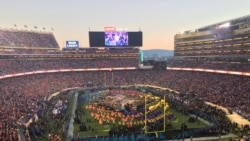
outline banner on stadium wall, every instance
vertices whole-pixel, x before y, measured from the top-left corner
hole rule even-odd
[[[116,28],[112,26],[105,26],[104,29],[105,32],[112,32],[116,31]]]
[[[66,41],[66,48],[79,48],[79,41]]]
[[[109,32],[122,31],[128,31],[128,28],[124,27],[119,27],[109,26],[105,26],[104,29],[105,32]]]

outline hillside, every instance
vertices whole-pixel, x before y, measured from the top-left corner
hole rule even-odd
[[[144,56],[147,57],[172,57],[174,55],[174,51],[173,50],[169,50],[157,49],[153,49],[151,50],[141,50],[144,52]]]

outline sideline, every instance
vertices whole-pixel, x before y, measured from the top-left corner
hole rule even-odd
[[[214,123],[209,123],[211,122],[205,120],[205,119],[198,117],[197,118],[198,120],[204,123],[209,126],[212,126],[213,124]],[[192,114],[189,114],[190,117],[196,118],[196,115]]]
[[[230,133],[226,135],[224,135],[219,137],[219,136],[205,137],[192,138],[192,141],[201,141],[206,140],[204,141],[211,140],[217,140],[221,139],[234,138],[239,137],[237,135]],[[185,138],[184,141],[191,141],[191,138]],[[168,141],[176,141],[174,140],[165,140]],[[180,140],[182,140],[181,138]]]
[[[70,119],[69,126],[67,134],[67,139],[71,139],[73,137],[74,125],[75,112],[77,105],[78,92],[77,91],[74,95],[73,103],[71,115]]]

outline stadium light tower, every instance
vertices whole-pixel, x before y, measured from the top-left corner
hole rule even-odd
[[[180,34],[184,34],[184,30],[180,30],[179,33]]]
[[[226,28],[230,27],[230,23],[228,22],[226,23],[225,23],[221,25],[219,25],[219,28]]]

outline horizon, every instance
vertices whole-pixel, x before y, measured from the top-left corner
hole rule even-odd
[[[93,0],[89,1],[75,0],[70,1],[64,0],[55,0],[51,1],[47,0],[40,1],[28,0],[12,0],[2,2],[0,6],[0,17],[1,19],[0,28],[12,28],[42,31],[52,31],[60,47],[64,47],[67,40],[75,40],[79,41],[81,47],[89,47],[89,42],[88,31],[104,31],[104,26],[115,26],[113,27],[128,29],[128,31],[143,31],[143,46],[139,49],[144,50],[159,49],[170,50],[174,50],[174,35],[181,31],[191,30],[217,23],[245,16],[250,14],[250,1],[244,0],[209,0],[205,1],[195,0],[189,0],[187,4],[182,0],[168,1],[170,0],[157,0],[153,1],[149,0],[140,0],[136,1],[128,0],[126,2],[120,1],[108,0],[104,1],[100,0]]]

